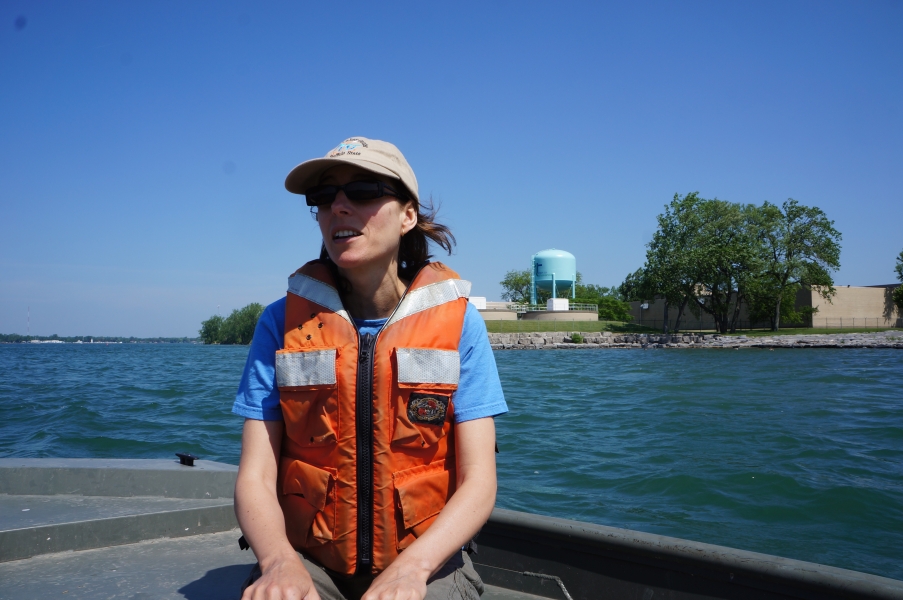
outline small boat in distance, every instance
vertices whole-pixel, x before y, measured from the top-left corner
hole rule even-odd
[[[0,462],[0,596],[5,599],[58,598],[182,598],[190,600],[239,597],[238,589],[255,561],[253,553],[240,551],[232,501],[237,466],[199,460],[191,466],[164,459],[42,459],[4,458]],[[822,565],[641,532],[496,508],[478,538],[473,561],[486,586],[484,600],[588,599],[834,599],[849,598],[903,600],[903,581]]]

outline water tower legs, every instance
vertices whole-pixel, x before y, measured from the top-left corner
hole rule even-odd
[[[531,298],[530,303],[535,305],[537,301],[536,296],[536,289],[535,276],[536,272],[535,255],[532,259],[531,278]]]

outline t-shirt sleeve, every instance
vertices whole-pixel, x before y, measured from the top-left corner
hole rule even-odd
[[[485,322],[476,308],[468,302],[459,347],[461,367],[458,389],[454,395],[454,414],[456,423],[482,418],[498,416],[508,411],[499,377],[493,352],[489,343]]]
[[[257,323],[232,411],[236,414],[250,419],[278,421],[283,420],[278,389],[275,382],[275,359],[276,351],[282,349],[285,317],[285,297],[266,307]]]

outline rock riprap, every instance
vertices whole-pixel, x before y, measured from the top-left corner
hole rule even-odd
[[[627,334],[607,332],[488,333],[492,348],[500,350],[568,349],[617,348],[700,348],[729,349],[752,348],[890,348],[903,349],[903,331],[886,331],[873,333],[853,333],[758,336],[754,337],[714,334],[679,333],[675,334]],[[584,339],[582,343],[573,342],[571,336],[576,333]]]

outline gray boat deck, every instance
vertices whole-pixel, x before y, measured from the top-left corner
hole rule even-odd
[[[70,495],[45,496],[41,495],[24,495],[18,496],[0,495],[0,531],[30,527],[43,527],[109,518],[130,517],[151,513],[180,511],[195,508],[206,508],[218,506],[232,506],[232,501],[220,499],[215,500],[147,497],[118,498],[114,497],[97,497]]]
[[[0,600],[33,600],[39,598],[123,599],[226,600],[239,598],[239,587],[256,561],[251,551],[242,552],[236,543],[241,531],[236,530],[172,539],[161,539],[120,546],[44,555],[22,560],[0,563]],[[539,597],[489,586],[483,596],[483,600],[539,600]]]
[[[235,466],[199,461],[195,467],[182,466],[171,460],[0,459],[0,600],[29,600],[38,598],[171,599],[239,599],[239,587],[256,561],[252,551],[240,551],[237,541],[241,534],[233,513],[232,489],[236,470]],[[538,596],[487,585],[484,600],[539,600]]]

